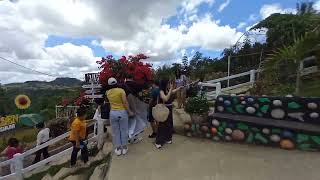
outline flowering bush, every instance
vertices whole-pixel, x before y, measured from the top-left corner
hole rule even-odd
[[[113,77],[117,79],[120,84],[124,83],[125,79],[133,79],[137,84],[142,85],[148,84],[153,78],[152,67],[150,64],[141,62],[143,60],[147,59],[148,57],[143,54],[139,54],[135,56],[127,56],[129,57],[123,56],[117,60],[112,56],[110,55],[104,58],[104,57],[99,61],[97,61],[97,62],[102,70],[100,73],[100,78],[99,80],[102,85],[105,86],[107,85],[107,82],[110,77]]]
[[[59,104],[65,107],[70,105],[73,106],[85,106],[89,104],[89,100],[85,97],[85,93],[84,92],[80,92],[79,96],[73,100],[71,100],[67,98],[63,98],[62,100]]]

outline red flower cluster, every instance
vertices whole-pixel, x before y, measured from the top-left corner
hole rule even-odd
[[[88,102],[88,100],[85,96],[85,93],[83,92],[81,92],[77,98],[73,100],[67,99],[69,98],[63,98],[61,102],[60,101],[60,106],[61,104],[64,108],[65,107],[69,105],[73,105],[78,106],[85,104],[89,103]]]
[[[150,64],[141,62],[143,60],[147,59],[148,57],[143,54],[139,54],[135,56],[128,56],[128,59],[126,56],[122,56],[119,60],[114,59],[114,57],[110,55],[106,57],[101,59],[101,61],[97,61],[97,62],[102,70],[100,73],[100,83],[107,86],[107,82],[110,77],[112,77],[116,78],[119,82],[119,83],[123,83],[126,79],[133,79],[137,83],[141,85],[144,84],[148,83],[152,80],[153,80],[152,66]]]

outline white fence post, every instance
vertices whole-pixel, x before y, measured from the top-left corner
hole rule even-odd
[[[221,93],[221,83],[219,82],[217,83],[216,84],[216,97],[220,95]]]
[[[104,141],[103,139],[104,129],[104,120],[100,119],[98,120],[97,121],[97,137],[98,149],[101,149],[103,145]]]
[[[252,85],[255,81],[255,70],[250,70],[250,82]]]
[[[16,179],[19,180],[23,180],[23,176],[22,172],[23,166],[23,155],[19,153],[18,153],[14,155],[13,160],[13,164],[10,165],[11,171],[11,173],[15,173],[16,175]]]

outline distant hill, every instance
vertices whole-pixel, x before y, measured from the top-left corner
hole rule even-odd
[[[17,87],[22,88],[35,88],[46,89],[48,88],[53,89],[57,89],[71,87],[79,87],[82,85],[83,81],[79,80],[80,79],[64,77],[62,78],[57,78],[54,80],[49,82],[45,81],[27,81],[23,83],[14,83],[3,85],[3,87],[8,88],[13,88]]]

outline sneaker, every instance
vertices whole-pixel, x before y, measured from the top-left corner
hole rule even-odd
[[[155,147],[158,149],[162,148],[162,145],[158,144],[155,143]]]
[[[115,150],[115,154],[118,156],[119,156],[123,153],[122,152],[121,148],[116,148]]]
[[[122,150],[122,155],[123,155],[127,154],[128,150],[128,147],[126,146],[124,146]]]
[[[168,141],[167,140],[166,144],[172,144],[172,140]]]
[[[153,133],[148,136],[150,138],[156,138],[157,134],[153,132]]]

